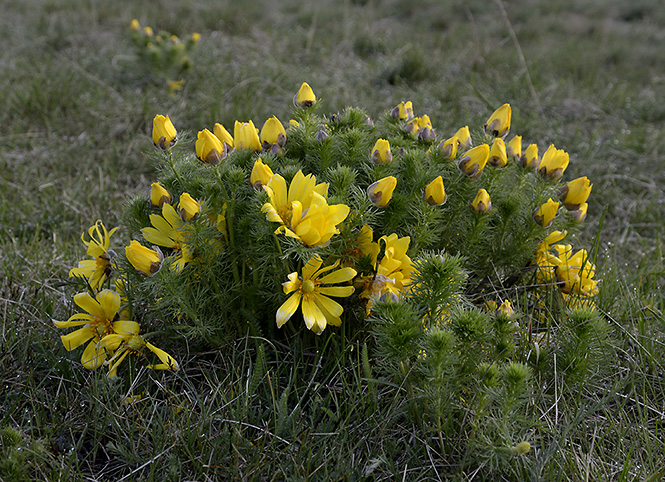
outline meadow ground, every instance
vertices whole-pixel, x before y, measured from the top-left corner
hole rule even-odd
[[[175,379],[140,372],[136,382],[153,393],[142,406],[121,404],[135,387],[106,381],[105,374],[83,370],[75,353],[65,352],[51,319],[66,319],[74,311],[66,273],[84,254],[79,234],[99,218],[108,226],[118,225],[127,198],[146,189],[156,174],[142,153],[153,148],[150,135],[154,114],[167,112],[176,125],[192,131],[221,122],[228,126],[236,119],[288,118],[289,102],[303,80],[312,85],[330,113],[358,105],[377,117],[405,98],[429,116],[438,131],[452,133],[465,124],[481,124],[495,107],[510,102],[516,131],[544,145],[554,143],[571,153],[570,177],[588,176],[594,184],[588,217],[577,241],[590,246],[598,240],[599,303],[612,328],[616,354],[607,377],[555,400],[543,416],[542,435],[521,475],[532,480],[660,480],[665,475],[663,424],[665,417],[662,231],[665,224],[665,52],[665,12],[657,0],[465,1],[356,0],[315,2],[162,1],[154,10],[137,1],[28,0],[4,3],[0,25],[0,321],[0,472],[28,480],[95,480],[336,479],[340,478],[489,480],[500,476],[479,459],[450,462],[403,415],[402,401],[388,389],[380,402],[366,400],[362,371],[352,364],[339,366],[336,373],[318,373],[312,360],[278,350],[269,366],[256,371],[255,352],[242,340],[215,353],[178,353],[187,368]],[[184,88],[172,97],[134,55],[129,26],[132,19],[183,36],[199,31],[202,40],[192,54]],[[298,381],[289,399],[270,393],[265,372],[279,373]]]

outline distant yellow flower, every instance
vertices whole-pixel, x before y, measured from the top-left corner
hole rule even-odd
[[[176,140],[177,134],[176,130],[169,117],[161,115],[156,115],[153,120],[153,124],[152,137],[154,144],[162,149],[168,149],[174,145]]]
[[[159,358],[162,363],[148,366],[149,368],[159,370],[176,370],[179,368],[177,363],[174,358],[164,351],[147,342],[139,335],[140,325],[134,321],[124,320],[114,323],[115,333],[104,336],[99,343],[100,347],[115,353],[106,363],[109,367],[108,377],[112,378],[116,376],[118,368],[127,355],[132,354],[139,356],[144,356],[146,348],[154,353]]]
[[[225,128],[221,123],[217,123],[214,125],[213,132],[214,136],[218,138],[218,140],[224,143],[227,147],[227,151],[234,147],[234,142],[233,137]]]
[[[271,169],[268,165],[263,163],[260,158],[255,161],[250,177],[250,183],[254,188],[258,190],[262,190],[263,186],[267,185],[273,175],[273,173]]]
[[[404,126],[404,130],[421,140],[426,141],[432,141],[435,137],[435,133],[432,126],[431,121],[428,115],[422,115],[424,116],[411,118]]]
[[[336,269],[339,265],[339,261],[329,267],[321,268],[322,260],[319,255],[313,255],[302,271],[302,278],[295,272],[288,275],[289,281],[283,283],[283,290],[285,294],[293,293],[280,307],[276,314],[277,327],[281,328],[293,315],[301,305],[303,318],[308,329],[320,335],[327,325],[340,326],[343,307],[327,296],[342,297],[351,296],[356,289],[352,286],[324,286],[329,285],[349,282],[358,273],[350,267]]]
[[[145,36],[150,37],[152,37],[154,32],[153,33],[153,29],[149,26],[145,26],[143,30]]]
[[[473,144],[468,126],[466,126],[461,128],[455,133],[454,137],[457,137],[459,142],[459,147],[464,150],[467,150],[471,148]]]
[[[197,139],[195,146],[196,154],[198,159],[205,163],[212,164],[217,164],[226,156],[227,152],[226,144],[222,142],[212,133],[207,129],[198,132]]]
[[[500,306],[498,307],[496,315],[499,316],[501,315],[507,318],[513,318],[515,314],[514,310],[513,309],[509,300],[504,300]]]
[[[190,221],[194,220],[198,218],[201,212],[201,206],[200,202],[192,198],[190,194],[185,192],[181,194],[179,201],[179,208],[178,212],[181,217],[184,221]]]
[[[558,211],[560,203],[556,201],[554,201],[550,198],[547,202],[542,205],[533,212],[533,218],[536,223],[541,226],[545,228],[550,226]]]
[[[461,158],[458,161],[458,167],[472,179],[476,179],[480,177],[489,157],[490,149],[488,144],[481,144],[463,154]]]
[[[98,220],[95,224],[88,229],[89,241],[85,241],[85,233],[82,233],[81,239],[87,247],[87,255],[94,258],[91,260],[81,260],[76,268],[72,268],[69,272],[69,277],[78,277],[87,279],[93,292],[99,290],[112,273],[111,260],[114,254],[110,249],[110,238],[118,228],[108,231],[102,222]]]
[[[439,176],[427,185],[424,191],[424,198],[429,205],[434,206],[439,206],[445,203],[447,198],[444,187],[443,181],[441,176]]]
[[[376,207],[383,207],[387,206],[391,199],[395,188],[397,184],[397,179],[393,176],[388,176],[376,181],[367,188],[367,193],[370,200]]]
[[[180,91],[183,87],[185,82],[184,80],[168,80],[167,82],[168,92],[169,90],[169,95],[174,96],[176,92]]]
[[[441,142],[438,147],[442,152],[443,156],[449,159],[453,159],[456,157],[458,148],[460,144],[459,139],[455,136]]]
[[[498,137],[494,139],[492,146],[490,150],[488,162],[492,166],[501,168],[506,166],[508,161],[505,143],[501,138]]]
[[[523,455],[530,451],[530,447],[531,449],[530,443],[526,441],[522,441],[512,448],[513,453],[517,454],[518,455]]]
[[[494,112],[487,121],[484,126],[485,133],[497,137],[503,138],[509,133],[511,122],[511,106],[506,103],[494,111]]]
[[[242,122],[236,121],[234,128],[234,145],[236,149],[244,149],[254,151],[261,151],[261,143],[259,137],[258,131],[251,120],[247,122]]]
[[[88,313],[79,313],[72,315],[67,321],[53,322],[57,328],[65,328],[77,326],[82,327],[77,330],[61,337],[65,349],[70,351],[89,341],[90,342],[82,354],[81,362],[86,369],[96,369],[103,363],[107,355],[106,351],[97,345],[101,338],[106,335],[114,332],[117,325],[113,321],[120,307],[120,296],[116,292],[109,290],[101,290],[94,298],[88,293],[79,293],[74,296],[75,303]]]
[[[171,195],[159,182],[151,183],[150,202],[152,206],[157,208],[161,208],[164,203],[171,203],[172,199]]]
[[[522,136],[514,136],[509,142],[506,147],[507,156],[511,158],[515,161],[519,161],[521,157],[522,147]]]
[[[370,154],[370,158],[374,163],[379,164],[387,164],[391,162],[393,157],[391,152],[390,147],[389,141],[381,138],[376,141],[376,142]]]
[[[137,19],[133,19],[130,24],[130,27],[132,31],[136,31],[140,30],[140,24],[138,20]]]
[[[561,178],[569,163],[569,154],[563,150],[555,148],[555,146],[551,144],[543,156],[538,167],[538,172],[543,176],[555,181]]]
[[[201,38],[201,34],[196,32],[195,32],[191,34],[191,39],[193,43],[197,43],[199,42]]]
[[[269,150],[275,144],[281,148],[286,144],[286,132],[281,122],[274,115],[264,123],[260,133],[260,139],[265,150]]]
[[[125,247],[125,253],[128,260],[133,267],[140,273],[146,276],[150,276],[153,275],[159,271],[163,258],[161,251],[148,248],[143,246],[135,240],[132,240],[129,246]]]
[[[413,110],[413,106],[411,101],[403,101],[392,109],[390,116],[394,119],[403,120],[407,120],[411,119],[414,115]]]
[[[520,163],[524,168],[533,170],[537,169],[539,162],[538,146],[535,144],[530,144],[524,152],[520,158]]]
[[[316,102],[316,97],[311,87],[305,81],[301,86],[295,96],[293,101],[295,106],[302,107],[309,107],[313,106]]]
[[[478,213],[485,213],[491,210],[491,201],[490,197],[488,193],[485,189],[480,189],[471,204],[473,210]]]
[[[584,204],[585,204],[589,196],[593,185],[590,182],[586,176],[585,177],[581,177],[567,183],[560,191],[560,197],[563,204],[569,211],[578,210]]]

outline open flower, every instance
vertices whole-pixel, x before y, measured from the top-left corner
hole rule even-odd
[[[352,295],[355,290],[353,286],[325,286],[333,284],[346,283],[355,277],[356,271],[349,267],[337,269],[339,262],[321,269],[322,261],[319,255],[314,255],[302,270],[302,278],[295,272],[288,275],[289,281],[283,283],[283,290],[285,294],[293,293],[280,307],[276,314],[277,326],[281,328],[293,315],[301,305],[303,318],[308,329],[320,335],[329,323],[334,326],[340,326],[343,307],[327,296],[347,297]]]
[[[487,121],[484,126],[485,133],[497,137],[503,138],[509,133],[511,122],[511,106],[506,103],[494,111],[494,112]]]
[[[492,208],[490,196],[486,190],[481,188],[477,193],[474,199],[471,204],[473,211],[480,213],[486,213]]]
[[[560,203],[556,201],[554,201],[550,198],[548,201],[536,209],[533,213],[533,218],[536,223],[541,226],[545,228],[550,226],[559,209]]]
[[[102,337],[115,331],[114,319],[119,310],[121,301],[118,293],[110,290],[101,290],[94,298],[88,293],[79,293],[74,296],[75,303],[88,313],[79,313],[72,315],[67,321],[53,322],[57,328],[65,328],[77,326],[82,328],[60,337],[66,350],[70,351],[89,341],[91,341],[85,349],[81,358],[81,362],[86,369],[95,369],[103,363],[107,355],[106,351],[97,345]]]
[[[212,164],[217,164],[227,155],[227,148],[226,144],[222,142],[212,133],[207,129],[198,132],[197,140],[195,146],[196,154],[198,159],[205,163]]]
[[[427,203],[432,206],[438,206],[443,205],[446,201],[447,196],[446,195],[442,178],[440,175],[427,185],[424,191],[423,196]]]
[[[538,172],[543,176],[555,181],[561,178],[569,163],[569,157],[568,153],[561,149],[557,149],[554,145],[551,144],[543,156],[538,167]]]
[[[259,137],[258,131],[251,120],[247,122],[242,122],[236,121],[234,127],[234,145],[236,149],[244,149],[254,151],[261,151],[261,143]]]
[[[370,200],[376,207],[383,207],[387,206],[391,199],[398,180],[393,176],[388,176],[376,181],[367,188],[367,193]]]
[[[148,248],[143,246],[135,240],[132,240],[129,246],[125,247],[125,253],[128,260],[133,267],[140,273],[146,276],[151,276],[159,271],[163,258],[161,251]]]
[[[260,133],[260,138],[264,150],[270,150],[273,145],[275,145],[282,149],[286,143],[286,132],[281,122],[274,115],[264,123]]]
[[[155,146],[165,150],[168,149],[174,145],[176,140],[177,134],[176,130],[169,117],[161,115],[156,115],[153,120],[152,138]]]
[[[294,97],[293,101],[295,106],[302,107],[310,107],[316,104],[316,97],[311,87],[306,82],[303,83],[298,91]]]
[[[492,146],[490,150],[488,162],[491,166],[502,168],[506,166],[508,161],[506,147],[503,139],[497,137],[494,140]]]
[[[393,157],[391,152],[390,147],[389,141],[380,138],[376,142],[370,154],[370,159],[376,164],[387,164],[391,162]]]
[[[77,277],[86,278],[92,290],[97,291],[112,274],[111,260],[114,254],[110,249],[110,238],[117,229],[107,230],[102,222],[98,220],[95,224],[88,229],[89,241],[84,240],[85,233],[81,234],[81,239],[87,247],[87,255],[92,256],[92,260],[83,260],[79,261],[78,266],[69,271],[69,277]]]
[[[141,231],[145,240],[155,245],[170,248],[174,250],[175,260],[170,268],[180,272],[188,262],[192,260],[192,254],[189,247],[185,241],[186,224],[173,206],[165,203],[162,207],[162,215],[151,214],[150,219],[152,226],[144,228]]]
[[[136,321],[120,320],[114,324],[114,333],[104,336],[99,343],[99,346],[114,353],[113,356],[105,363],[110,366],[108,375],[111,379],[116,376],[118,367],[129,354],[133,354],[136,356],[144,356],[146,348],[155,354],[160,359],[161,363],[154,365],[149,365],[149,368],[159,370],[176,370],[179,368],[177,363],[174,358],[164,351],[147,342],[139,335],[140,326]]]
[[[489,158],[490,149],[488,144],[482,144],[466,152],[458,161],[458,167],[472,179],[476,179],[480,177],[485,166]]]
[[[563,205],[570,211],[579,210],[582,205],[585,204],[589,196],[593,185],[590,182],[586,176],[584,176],[569,182],[564,186],[561,189],[559,193]]]
[[[593,296],[598,293],[597,283],[593,278],[595,274],[595,266],[589,259],[587,251],[582,249],[573,255],[572,245],[555,245],[555,250],[557,251],[560,262],[555,269],[556,277],[562,292],[566,294],[570,294],[582,296]]]

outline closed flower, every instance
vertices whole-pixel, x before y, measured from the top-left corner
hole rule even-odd
[[[490,197],[488,193],[485,189],[479,189],[474,199],[471,204],[473,210],[478,213],[484,213],[488,212],[491,208],[491,201]]]
[[[439,176],[436,178],[426,186],[423,197],[428,204],[432,206],[438,206],[443,205],[446,201],[447,196],[446,195],[442,178],[443,177]]]
[[[293,101],[296,106],[303,107],[310,107],[316,104],[316,97],[311,87],[305,82],[301,86],[295,96]]]
[[[235,121],[234,132],[234,145],[236,149],[244,149],[254,151],[261,151],[261,143],[259,137],[258,131],[251,120],[245,123],[246,122]]]
[[[441,142],[438,147],[442,151],[442,155],[446,158],[450,159],[454,159],[456,157],[458,148],[460,144],[459,139],[455,136]]]
[[[140,273],[146,276],[150,276],[153,275],[159,271],[163,258],[161,251],[148,248],[143,246],[135,240],[132,240],[129,246],[125,247],[125,253],[128,260],[133,267]]]
[[[510,105],[506,103],[497,109],[490,117],[487,121],[484,126],[485,133],[497,137],[503,138],[509,133],[511,122],[511,109]]]
[[[514,136],[509,142],[506,146],[506,150],[507,156],[511,158],[515,161],[519,161],[521,157],[522,145],[522,136]]]
[[[185,192],[180,196],[179,203],[179,209],[178,213],[183,220],[184,221],[189,221],[194,220],[199,217],[201,210],[201,205],[198,201],[191,197],[191,195]]]
[[[274,116],[273,116],[264,123],[260,133],[260,139],[265,150],[269,150],[275,144],[281,148],[286,144],[286,132],[281,122]]]
[[[250,183],[255,189],[260,190],[267,185],[273,175],[273,173],[270,167],[262,162],[260,158],[255,161],[250,177]]]
[[[155,145],[156,146],[162,149],[168,149],[174,145],[176,140],[177,134],[176,130],[169,117],[161,115],[156,115],[153,120],[152,138]]]
[[[578,209],[570,211],[569,212],[575,221],[580,222],[584,221],[585,220],[587,215],[588,203],[583,203]]]
[[[207,129],[198,132],[197,140],[195,146],[197,158],[205,163],[212,164],[217,164],[226,156],[227,152],[226,144],[222,142],[212,133]]]
[[[466,152],[458,161],[458,167],[466,174],[473,179],[479,178],[489,158],[490,149],[487,144],[482,144]]]
[[[530,144],[526,149],[520,158],[520,163],[524,168],[528,169],[533,170],[537,169],[539,162],[538,146],[535,144]]]
[[[390,145],[388,141],[384,139],[378,139],[373,148],[370,155],[370,159],[377,164],[387,164],[391,162],[393,157],[390,149]]]
[[[459,143],[459,147],[464,150],[467,150],[471,148],[473,144],[468,126],[464,126],[466,127],[461,128],[456,132],[454,136],[458,138]]]
[[[557,149],[554,145],[551,144],[543,156],[538,167],[538,172],[544,177],[554,180],[559,180],[562,176],[569,163],[569,157],[568,153],[561,149]]]
[[[376,181],[367,188],[367,193],[370,200],[376,207],[383,207],[387,206],[391,199],[392,195],[397,183],[397,179],[393,176],[389,176]]]
[[[503,139],[499,138],[495,138],[493,142],[492,146],[490,150],[488,162],[491,166],[502,168],[506,166],[508,161],[507,156],[506,147]]]
[[[542,205],[533,212],[533,218],[536,223],[541,226],[545,228],[550,226],[558,211],[560,203],[556,201],[554,201],[550,198],[547,202]]]
[[[227,146],[227,151],[234,147],[234,142],[233,137],[226,129],[221,123],[215,123],[213,130],[213,134],[222,142]]]
[[[157,208],[161,208],[164,203],[170,203],[172,199],[171,195],[159,182],[151,183],[150,202],[152,206]]]
[[[569,211],[578,210],[582,205],[586,203],[592,189],[592,185],[587,177],[581,177],[569,182],[560,190],[560,197],[563,204]]]

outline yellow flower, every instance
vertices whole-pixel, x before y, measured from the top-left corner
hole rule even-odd
[[[242,122],[236,121],[234,127],[234,144],[236,149],[245,149],[253,151],[261,151],[261,143],[259,137],[258,131],[251,120],[247,122]]]
[[[530,443],[526,441],[521,441],[523,442],[520,442],[515,446],[511,448],[513,452],[514,453],[518,455],[523,455],[530,451],[530,447],[531,449]]]
[[[494,112],[487,121],[484,126],[485,133],[497,137],[503,138],[509,133],[511,122],[511,109],[510,105],[506,103],[494,111]]]
[[[367,193],[370,200],[376,207],[383,207],[387,206],[391,199],[394,190],[397,184],[397,179],[393,176],[388,176],[376,181],[367,188]]]
[[[161,251],[148,248],[143,246],[133,239],[128,247],[125,248],[125,253],[128,260],[137,271],[145,276],[149,276],[153,275],[159,271],[163,258]]]
[[[488,144],[482,144],[466,152],[458,161],[458,167],[472,179],[476,179],[480,177],[485,166],[489,158],[490,149]]]
[[[551,245],[557,243],[565,238],[567,234],[567,231],[560,231],[556,230],[549,234],[539,245],[536,252],[537,256],[549,250]]]
[[[560,190],[560,197],[563,204],[569,211],[578,210],[584,204],[585,204],[589,196],[593,185],[590,182],[586,176],[584,176],[569,182]]]
[[[274,115],[264,123],[260,133],[260,137],[264,149],[269,150],[274,144],[282,148],[286,143],[286,132],[281,122]]]
[[[176,92],[182,90],[185,81],[183,80],[168,80],[167,82],[168,92],[169,90],[169,95],[174,96]]]
[[[268,183],[273,175],[273,173],[271,169],[268,165],[263,163],[260,158],[255,161],[250,177],[250,183],[254,188],[258,190],[262,190]]]
[[[439,176],[427,185],[424,191],[424,198],[429,205],[434,206],[439,206],[445,203],[447,198],[444,187],[443,181],[441,176]]]
[[[290,119],[289,122],[289,127],[292,128],[296,128],[300,126],[300,125],[298,121],[294,119]]]
[[[177,271],[181,271],[188,262],[192,260],[192,255],[189,247],[185,241],[184,236],[186,228],[186,224],[178,214],[173,206],[165,203],[162,207],[162,216],[151,214],[150,219],[152,226],[144,228],[141,231],[145,240],[155,245],[174,249],[176,256],[171,268]]]
[[[471,204],[473,210],[478,213],[485,213],[491,210],[491,201],[490,197],[488,193],[485,189],[479,189],[474,199]]]
[[[583,249],[572,255],[572,246],[568,245],[555,245],[555,249],[561,262],[555,269],[557,279],[560,288],[563,293],[583,296],[594,296],[598,293],[597,283],[593,278],[595,274],[595,268],[594,264],[590,262],[587,251]]]
[[[411,101],[403,101],[392,109],[390,114],[393,119],[406,120],[410,119],[414,116],[413,111],[413,106]]]
[[[227,151],[234,147],[234,142],[233,138],[230,133],[226,130],[222,124],[217,123],[214,125],[213,132],[214,136],[220,141],[224,143],[227,147]]]
[[[193,32],[195,33],[192,33],[191,38],[192,42],[196,44],[197,43],[199,42],[201,38],[201,34],[197,32]]]
[[[449,158],[447,159],[452,159],[456,157],[458,148],[460,144],[459,139],[455,136],[441,142],[438,147],[442,152],[444,157]]]
[[[212,164],[217,164],[226,156],[227,152],[226,144],[222,142],[212,133],[207,129],[198,132],[197,139],[195,146],[196,154],[198,159],[205,163]]]
[[[311,87],[306,83],[303,83],[298,91],[294,97],[293,101],[295,106],[302,107],[310,107],[316,104],[316,97]]]
[[[513,309],[509,300],[504,300],[497,310],[496,315],[499,316],[503,316],[507,318],[513,318],[515,314],[514,310]]]
[[[461,128],[455,133],[454,137],[457,137],[459,142],[459,147],[465,150],[467,150],[471,148],[473,144],[468,126],[464,126],[466,127]]]
[[[428,115],[424,115],[420,117],[415,117],[411,119],[404,125],[404,129],[406,132],[418,137],[418,139],[425,141],[432,141],[435,137],[435,133],[432,126],[431,121]]]
[[[87,246],[87,255],[95,259],[79,261],[78,266],[69,270],[69,277],[79,277],[87,279],[93,292],[99,290],[106,280],[112,275],[111,258],[115,255],[110,249],[110,238],[118,228],[108,231],[99,219],[95,224],[88,229],[89,241],[84,240],[85,233],[82,233],[81,238],[82,242]]]
[[[356,237],[357,251],[351,254],[355,257],[364,256],[369,256],[373,267],[375,267],[380,248],[378,243],[373,242],[373,232],[372,228],[366,225],[363,225],[357,238]]]
[[[277,327],[281,328],[293,315],[301,304],[302,314],[307,328],[318,334],[322,332],[328,324],[335,326],[340,326],[343,307],[327,296],[342,297],[351,296],[356,289],[352,286],[324,286],[332,284],[346,283],[355,277],[356,271],[349,267],[336,269],[340,262],[321,269],[322,261],[319,255],[314,255],[303,269],[301,278],[296,271],[288,275],[289,281],[283,283],[283,290],[285,294],[293,293],[280,307],[276,314]]]
[[[524,168],[534,170],[538,167],[539,161],[538,148],[536,144],[530,144],[524,152],[520,158],[520,163]]]
[[[191,195],[185,192],[180,196],[179,203],[179,208],[178,212],[183,221],[190,221],[194,220],[199,217],[201,210],[201,206],[200,202],[192,198]]]
[[[79,293],[74,296],[75,303],[88,313],[79,313],[72,315],[67,321],[53,322],[57,328],[65,328],[77,326],[82,327],[77,330],[61,337],[65,349],[70,351],[89,341],[91,341],[85,349],[81,358],[81,362],[86,369],[95,369],[103,363],[107,355],[106,351],[97,345],[103,336],[114,332],[117,325],[113,321],[120,307],[120,296],[116,292],[109,290],[101,290],[94,298],[88,293]]]
[[[174,145],[176,140],[177,134],[176,130],[169,117],[161,115],[156,115],[153,120],[152,138],[155,146],[159,147],[164,150],[168,149]]]
[[[149,26],[145,26],[143,30],[145,36],[150,37],[152,37],[154,32],[153,33],[153,29]]]
[[[508,161],[507,156],[506,147],[504,141],[498,137],[494,139],[492,146],[490,150],[488,162],[491,166],[502,168],[506,166]]]
[[[552,222],[558,211],[560,203],[556,201],[554,201],[550,198],[547,202],[542,205],[533,212],[533,218],[536,223],[541,226],[545,228],[551,225]]]
[[[560,179],[562,176],[569,163],[569,154],[563,150],[557,149],[554,145],[550,145],[548,149],[543,156],[538,167],[538,172],[543,176],[555,181]]]
[[[138,20],[137,19],[133,19],[130,24],[130,26],[131,30],[136,32],[136,31],[140,30],[140,24]]]
[[[569,211],[574,220],[578,222],[581,222],[585,220],[587,215],[588,203],[583,203],[578,209],[571,211]]]
[[[139,356],[143,356],[146,348],[154,353],[159,358],[162,363],[155,365],[149,365],[148,368],[159,370],[176,370],[179,368],[177,362],[169,354],[146,341],[139,335],[140,325],[134,321],[124,320],[120,320],[114,324],[115,333],[104,336],[99,343],[101,347],[115,353],[106,363],[109,367],[108,377],[112,378],[116,376],[118,368],[127,355],[132,354]]]
[[[370,158],[374,163],[379,164],[387,164],[391,162],[393,157],[391,152],[390,147],[389,141],[381,138],[376,141],[376,142],[370,154]]]
[[[325,245],[333,235],[340,233],[337,227],[348,215],[351,209],[345,204],[329,205],[325,197],[328,187],[327,183],[316,184],[316,178],[311,174],[304,176],[302,171],[298,171],[291,182],[287,192],[286,182],[282,176],[278,174],[273,175],[264,189],[271,200],[263,205],[262,210],[269,221],[282,224],[274,233],[279,234],[284,234],[299,240],[308,247]]]
[[[170,193],[158,182],[156,182],[151,184],[150,199],[151,205],[154,207],[161,208],[164,203],[171,203],[172,197]]]
[[[507,155],[516,161],[519,161],[521,157],[522,145],[522,136],[514,136],[508,144],[506,148]]]

